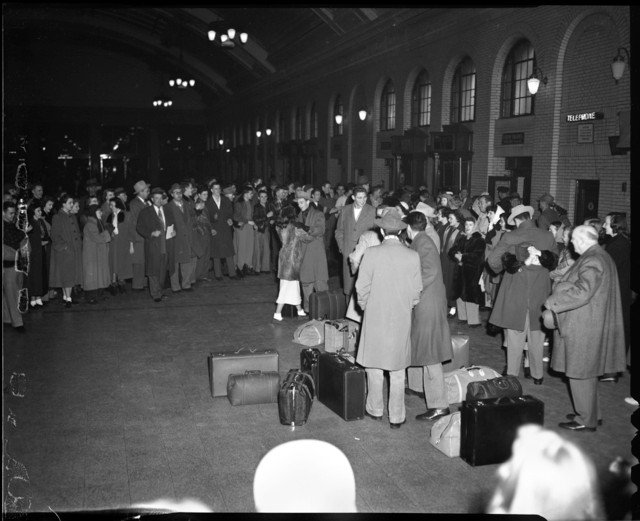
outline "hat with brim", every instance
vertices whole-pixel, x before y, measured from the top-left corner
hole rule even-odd
[[[554,201],[554,197],[551,195],[547,193],[543,194],[538,200],[539,201],[550,203],[553,203]]]
[[[375,218],[375,224],[385,231],[390,231],[390,232],[403,230],[407,227],[407,223],[402,220],[401,216],[397,210],[390,210],[384,214],[381,218]]]
[[[557,315],[553,311],[549,309],[545,309],[542,314],[543,323],[546,328],[552,330],[558,328]]]
[[[223,189],[222,192],[223,195],[230,195],[234,193],[234,190],[232,186],[228,186]]]
[[[156,187],[152,189],[150,193],[152,195],[160,194],[162,195],[166,195],[166,193],[164,189],[160,187]]]
[[[507,222],[510,225],[515,225],[514,218],[519,215],[524,213],[528,213],[531,219],[534,213],[534,209],[530,206],[527,206],[520,204],[511,209]]]
[[[311,190],[307,190],[307,191],[301,189],[297,189],[295,193],[295,198],[298,199],[303,198],[307,200],[311,200]]]
[[[141,192],[145,189],[151,186],[143,180],[141,180],[136,183],[135,184],[133,188],[135,193],[137,194]]]
[[[435,209],[429,205],[426,204],[422,202],[418,202],[417,207],[416,205],[415,211],[421,212],[422,213],[428,218],[432,218],[436,216]]]
[[[180,184],[176,183],[174,183],[171,187],[169,191],[171,193],[172,193],[177,190],[181,191],[182,193],[182,188]]]

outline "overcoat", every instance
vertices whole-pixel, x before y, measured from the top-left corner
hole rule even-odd
[[[335,231],[335,236],[338,247],[343,259],[343,290],[345,294],[349,295],[353,292],[354,276],[351,271],[348,259],[349,254],[352,253],[360,236],[366,231],[373,229],[376,215],[375,208],[366,202],[361,210],[358,220],[355,219],[353,204],[346,205],[339,214]]]
[[[26,280],[29,297],[43,296],[49,288],[44,286],[44,274],[43,265],[45,257],[44,252],[44,248],[42,245],[43,238],[46,233],[45,223],[44,219],[31,219],[29,223],[32,227],[31,231],[27,234],[31,250],[29,257],[29,269]]]
[[[66,288],[83,284],[82,263],[82,237],[76,216],[61,210],[54,215],[52,222],[51,235],[52,243],[49,286],[55,288]]]
[[[449,256],[449,251],[453,246],[457,238],[462,232],[460,227],[453,227],[449,225],[445,229],[443,233],[443,239],[441,243],[441,252],[440,254],[443,278],[446,290],[447,300],[450,305],[455,305],[455,301],[459,295],[459,282],[457,261]]]
[[[529,313],[530,325],[530,330],[540,330],[542,326],[540,319],[542,311],[542,305],[551,292],[551,282],[549,270],[539,265],[523,266],[519,272],[512,274],[505,271],[501,282],[489,320],[490,323],[503,328],[524,331],[527,312]],[[516,255],[516,249],[522,250],[531,245],[541,251],[548,250],[557,254],[557,245],[551,232],[537,228],[533,220],[522,221],[517,229],[504,234],[487,259],[488,266],[497,274],[504,271],[501,258],[505,251]]]
[[[552,352],[551,367],[556,371],[565,373],[567,377],[578,379],[594,378],[606,373],[615,373],[624,371],[626,366],[625,343],[619,284],[614,261],[599,245],[595,244],[582,254],[554,287],[553,292],[546,300],[545,307],[557,313],[558,329],[554,330],[554,347]]]
[[[137,222],[137,231],[144,238],[145,254],[145,272],[147,276],[154,276],[163,279],[166,274],[161,272],[161,258],[162,250],[165,250],[167,257],[167,265],[170,273],[173,265],[170,262],[171,255],[169,242],[173,239],[166,240],[166,233],[154,205],[143,208],[140,212]],[[164,211],[167,227],[171,224],[168,217],[169,212]],[[158,237],[152,237],[151,232],[158,230],[162,232]]]
[[[304,252],[304,244],[301,239],[307,233],[301,229],[289,224],[285,227],[276,227],[277,232],[281,240],[282,245],[280,249],[278,260],[278,278],[282,280],[293,281],[298,281],[300,277],[300,269]]]
[[[619,233],[611,238],[606,245],[606,251],[613,259],[616,266],[620,289],[625,337],[626,346],[630,344],[630,313],[632,296],[631,293],[631,279],[630,275],[631,267],[631,260],[630,241],[624,236]]]
[[[140,211],[144,208],[150,206],[147,201],[143,201],[137,196],[131,200],[129,207],[130,217],[132,225],[129,228],[130,236],[129,240],[133,243],[134,251],[132,261],[133,264],[145,264],[144,251],[144,238],[137,232],[137,222]]]
[[[84,238],[82,255],[83,259],[83,290],[90,291],[108,287],[111,282],[111,274],[109,266],[109,244],[111,237],[109,232],[105,227],[100,233],[96,218],[89,216],[83,230],[83,234]]]
[[[123,281],[133,277],[133,256],[130,252],[130,241],[132,221],[130,212],[126,211],[118,215],[124,215],[123,221],[118,223],[118,233],[115,235],[115,228],[113,225],[113,215],[110,216],[108,226],[111,231],[112,239],[109,245],[110,268],[112,273],[115,273],[120,281]]]
[[[484,268],[484,256],[486,245],[485,240],[479,232],[474,232],[470,237],[460,234],[466,238],[459,243],[460,248],[459,250],[462,254],[462,265],[458,271],[459,283],[459,298],[466,302],[475,303],[480,305],[484,305],[484,297],[479,284]],[[450,257],[457,249],[456,245],[449,253]]]
[[[213,197],[208,198],[205,205],[212,228],[217,234],[211,237],[211,258],[229,258],[235,255],[233,240],[233,232],[232,228],[227,221],[233,218],[233,206],[230,200],[226,196],[221,196],[220,201],[220,205],[216,204]]]
[[[310,283],[323,280],[327,282],[329,278],[326,254],[324,243],[325,219],[323,213],[310,205],[307,212],[301,212],[296,219],[309,227],[308,231],[300,238],[304,245],[302,261],[300,269],[300,281],[303,283]]]
[[[449,325],[447,319],[447,303],[438,248],[430,237],[424,232],[420,232],[413,239],[410,248],[419,254],[421,268],[422,290],[419,303],[414,307],[411,331],[411,366],[417,366],[433,365],[453,358],[452,346]]]
[[[394,238],[386,237],[382,244],[367,249],[360,264],[355,286],[358,302],[364,313],[357,357],[357,362],[364,367],[394,371],[404,369],[411,365],[411,335],[412,309],[419,302],[422,285],[420,259],[418,253],[406,247]]]
[[[186,264],[191,261],[192,253],[192,228],[193,226],[192,217],[189,211],[188,204],[183,201],[181,209],[173,199],[164,206],[164,213],[171,213],[171,217],[174,223],[174,227],[176,234],[173,238],[174,256],[174,262],[177,264]]]

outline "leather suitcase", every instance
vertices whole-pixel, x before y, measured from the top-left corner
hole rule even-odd
[[[257,371],[245,371],[245,374],[230,374],[228,378],[227,387],[227,396],[231,405],[248,405],[270,403],[276,403],[278,400],[278,393],[280,389],[280,376],[278,372],[272,371],[267,372]]]
[[[543,425],[544,417],[544,403],[531,395],[525,395],[513,398],[504,397],[496,399],[463,402],[461,409],[461,436],[460,457],[472,466],[476,466],[501,463],[509,459],[513,442],[520,426],[529,423]]]
[[[247,371],[253,371],[257,370],[265,372],[272,371],[279,372],[279,362],[278,351],[271,349],[254,349],[242,348],[234,351],[211,352],[208,358],[209,382],[212,397],[223,396],[227,396],[227,387],[228,379],[230,374],[243,374]]]
[[[453,351],[453,359],[443,364],[443,372],[449,372],[459,368],[468,366],[470,365],[469,360],[469,336],[465,335],[451,335],[451,339]]]
[[[313,380],[315,389],[316,396],[319,388],[318,369],[318,361],[321,351],[317,348],[305,348],[300,351],[300,366],[302,371],[310,374]]]
[[[332,320],[345,318],[346,312],[346,301],[344,293],[341,289],[312,293],[309,298],[309,319]]]
[[[318,365],[318,400],[346,421],[363,419],[365,415],[365,370],[341,354],[321,352],[319,356]]]
[[[285,378],[278,394],[278,406],[280,423],[284,425],[299,426],[305,424],[308,418],[313,401],[314,387],[314,383],[309,373],[296,369],[290,369]]]

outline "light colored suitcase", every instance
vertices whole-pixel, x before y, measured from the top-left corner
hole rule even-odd
[[[279,359],[278,352],[273,349],[240,348],[234,351],[211,352],[208,358],[209,380],[211,393],[212,397],[227,396],[227,387],[228,379],[230,374],[243,374],[247,371],[263,371],[261,372],[279,371]]]

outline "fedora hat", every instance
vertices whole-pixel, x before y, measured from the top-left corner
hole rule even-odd
[[[307,200],[311,200],[311,189],[305,190],[301,188],[300,188],[296,190],[295,194],[295,198],[298,199],[303,198]]]
[[[405,229],[407,226],[406,222],[403,221],[399,212],[395,209],[391,209],[391,210],[387,212],[380,218],[375,218],[375,224],[381,228],[386,231],[399,231]]]
[[[417,207],[416,205],[415,211],[421,212],[422,213],[428,218],[432,218],[436,216],[436,214],[435,209],[431,206],[422,202],[418,202]]]
[[[177,183],[174,183],[171,187],[169,191],[171,193],[172,193],[177,190],[183,191],[181,185]]]
[[[146,188],[150,187],[150,185],[143,180],[141,180],[135,183],[133,188],[135,193],[137,194],[141,192]]]
[[[554,202],[554,197],[548,193],[544,193],[538,200],[539,201],[541,201],[549,203],[549,204]]]
[[[549,309],[545,309],[542,314],[543,323],[546,328],[552,330],[558,328],[557,315],[553,311]]]
[[[514,217],[526,212],[531,218],[534,213],[534,209],[530,206],[526,206],[521,204],[512,208],[509,216],[507,222],[510,225],[515,225],[514,221]]]

